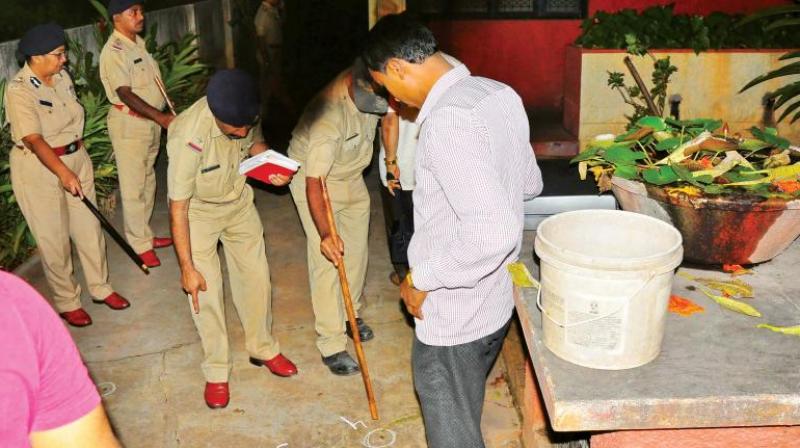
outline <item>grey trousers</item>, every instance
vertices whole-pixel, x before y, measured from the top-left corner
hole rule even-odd
[[[433,346],[422,343],[415,337],[413,346],[412,361],[415,388],[420,400],[428,444],[429,448],[484,448],[480,425],[487,376],[497,357],[510,324],[510,320],[497,331],[476,341],[454,346]]]

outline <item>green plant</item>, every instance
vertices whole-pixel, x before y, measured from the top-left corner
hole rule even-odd
[[[749,130],[750,136],[730,136],[720,120],[700,119],[682,121],[652,116],[642,117],[627,133],[619,136],[607,135],[597,137],[584,152],[572,159],[572,163],[578,163],[582,179],[591,170],[602,192],[611,188],[611,176],[642,181],[649,184],[675,188],[677,192],[694,196],[738,193],[773,198],[800,199],[800,163],[788,140],[778,136],[774,128],[759,129],[754,127]]]
[[[794,5],[788,5],[766,9],[751,15],[739,22],[738,26],[742,27],[752,23],[768,21],[770,23],[765,27],[765,31],[774,32],[781,30],[787,30],[796,35],[800,33],[800,2],[796,1]],[[800,119],[800,99],[797,99],[800,94],[800,80],[795,80],[769,94],[768,98],[774,100],[774,109],[785,108],[777,121],[781,121],[794,112],[791,123]],[[800,75],[800,61],[795,61],[771,71],[752,80],[741,89],[740,93],[754,86],[775,78]],[[788,60],[800,58],[800,51],[791,51],[781,56],[780,60]],[[794,99],[798,100],[790,104]]]
[[[85,123],[83,141],[93,163],[98,201],[103,209],[113,209],[113,194],[117,186],[117,174],[111,142],[107,130],[106,119],[110,106],[100,80],[99,70],[95,56],[76,41],[70,40],[68,46],[70,57],[69,70],[74,82],[77,96],[85,111]],[[8,153],[13,146],[8,125],[5,121],[3,102],[6,82],[0,79],[0,268],[11,270],[28,256],[35,245],[35,241],[16,203],[11,186]],[[152,25],[145,37],[162,71],[166,89],[179,110],[189,105],[201,95],[210,69],[199,61],[195,35],[188,35],[176,42],[169,42],[160,46],[155,43],[156,28]],[[105,7],[96,0],[89,0],[99,12],[101,20],[95,24],[95,34],[99,48],[103,46],[110,34]]]
[[[0,78],[0,269],[11,269],[26,258],[29,254],[32,247],[35,243],[15,199],[12,188],[10,174],[9,152],[13,147],[9,126],[6,122],[4,104],[5,96],[6,80]]]
[[[742,16],[715,12],[707,16],[700,16],[674,13],[674,5],[650,7],[641,12],[629,8],[613,13],[599,11],[582,22],[582,33],[575,43],[586,48],[621,49],[628,48],[627,35],[634,35],[646,48],[661,49],[690,48],[699,53],[710,49],[733,48],[800,48],[800,34],[786,29],[776,28],[768,29],[769,17],[757,17],[736,29],[735,25]]]
[[[652,82],[652,87],[648,92],[659,110],[664,111],[667,97],[667,89],[671,76],[679,69],[671,64],[669,56],[657,59],[648,52],[646,47],[633,35],[629,33],[626,37],[626,48],[628,53],[637,56],[649,56],[653,63]],[[629,86],[625,84],[625,75],[620,72],[608,72],[607,84],[611,88],[619,92],[624,102],[633,107],[634,111],[632,115],[625,115],[629,122],[626,128],[630,129],[641,118],[654,112],[649,110],[642,91],[637,85]]]

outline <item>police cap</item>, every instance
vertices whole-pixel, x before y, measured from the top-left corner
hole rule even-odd
[[[260,104],[258,88],[253,77],[241,69],[225,69],[215,73],[209,81],[207,89],[207,100],[214,117],[226,124],[239,127],[254,124],[260,112]]]

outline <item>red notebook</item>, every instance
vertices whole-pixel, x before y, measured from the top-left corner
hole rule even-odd
[[[270,184],[269,177],[275,174],[290,176],[297,172],[300,166],[298,162],[273,150],[268,150],[264,152],[256,155],[245,160],[240,163],[239,173],[268,184]]]

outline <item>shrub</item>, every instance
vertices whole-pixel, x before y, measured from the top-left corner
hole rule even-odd
[[[93,163],[98,200],[101,209],[108,212],[114,209],[114,192],[117,186],[117,174],[113,151],[106,124],[106,117],[110,106],[101,83],[96,57],[77,42],[71,40],[68,45],[70,57],[69,70],[75,84],[76,92],[85,111],[84,143]],[[169,42],[158,47],[155,42],[155,25],[145,35],[149,50],[159,64],[167,92],[178,110],[185,108],[201,95],[210,69],[199,61],[196,36],[188,35],[176,42]],[[9,127],[5,122],[3,100],[5,81],[0,80],[0,158],[0,268],[11,270],[28,257],[36,243],[16,203],[11,186],[8,153],[13,146]],[[98,2],[91,0],[101,14],[101,20],[96,25],[95,37],[101,48],[110,33],[104,7]]]

